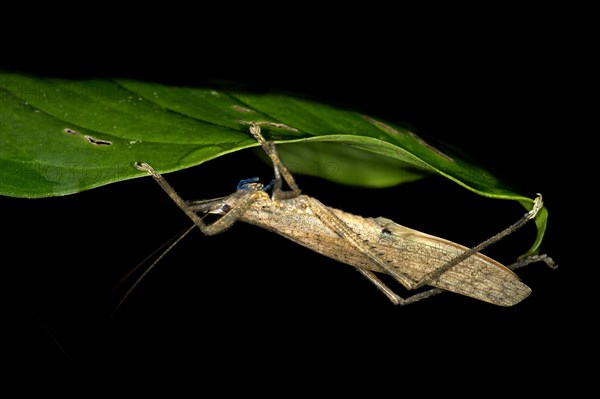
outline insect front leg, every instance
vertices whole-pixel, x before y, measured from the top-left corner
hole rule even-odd
[[[151,175],[160,186],[169,196],[187,215],[202,232],[206,235],[213,235],[218,234],[226,230],[233,225],[248,208],[262,193],[259,191],[249,191],[241,198],[223,216],[213,223],[208,225],[196,214],[198,206],[191,205],[180,197],[171,185],[166,180],[147,163],[135,164],[137,169],[145,171]],[[217,199],[218,202],[224,199]],[[211,203],[210,200],[205,203]]]
[[[186,205],[195,212],[208,213],[217,213],[215,210],[222,209],[224,205],[224,200],[228,197],[222,197],[218,198],[205,200],[196,200],[186,201]]]

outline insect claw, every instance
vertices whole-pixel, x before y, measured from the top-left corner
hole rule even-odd
[[[536,216],[539,211],[543,206],[542,194],[538,193],[537,192],[537,197],[535,198],[534,203],[532,208],[528,213],[528,219],[532,220]]]

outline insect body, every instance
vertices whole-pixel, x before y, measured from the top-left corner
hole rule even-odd
[[[238,219],[277,233],[316,252],[363,270],[392,274],[404,285],[410,289],[425,277],[468,249],[452,242],[407,228],[385,218],[365,218],[347,213],[337,209],[326,207],[316,199],[303,195],[291,199],[278,201],[270,199],[267,195],[261,195]],[[430,281],[427,285],[504,306],[514,305],[528,296],[532,292],[513,272],[487,256],[477,253]],[[346,228],[351,234],[339,234],[340,230],[335,227],[335,221]],[[351,243],[352,238],[359,241],[355,244]]]
[[[240,183],[236,192],[226,197],[199,201],[184,201],[159,173],[146,163],[135,165],[141,170],[148,172],[161,186],[165,191],[206,235],[217,234],[226,230],[238,220],[258,226],[281,235],[314,251],[355,267],[395,304],[408,304],[444,291],[450,291],[501,306],[512,306],[530,295],[531,291],[511,270],[540,259],[553,266],[551,259],[544,256],[534,257],[507,267],[480,253],[483,248],[511,233],[533,218],[543,205],[540,196],[536,199],[533,209],[507,229],[474,248],[470,249],[455,243],[402,226],[382,217],[368,218],[354,215],[326,206],[316,199],[301,193],[292,176],[279,158],[274,143],[264,141],[259,124],[251,123],[250,131],[273,161],[275,178],[271,197],[267,192],[271,185],[265,187],[254,179],[245,180]],[[408,289],[414,289],[426,285],[434,288],[403,299],[388,287],[376,276],[375,272],[389,274]],[[210,213],[222,216],[213,224],[207,225],[197,214]],[[282,190],[283,179],[291,190]]]

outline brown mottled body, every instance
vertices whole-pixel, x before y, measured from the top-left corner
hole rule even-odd
[[[245,180],[239,183],[237,191],[229,196],[210,200],[184,201],[161,175],[146,163],[135,165],[141,170],[148,172],[203,233],[209,235],[221,233],[238,221],[249,223],[281,235],[316,252],[353,266],[395,304],[409,304],[444,291],[449,291],[501,306],[512,306],[530,295],[531,291],[511,270],[535,261],[543,261],[554,267],[551,258],[538,256],[507,267],[480,253],[482,249],[510,234],[534,218],[543,205],[540,195],[536,198],[532,210],[506,229],[475,247],[470,249],[458,244],[402,226],[386,218],[365,218],[328,207],[310,196],[302,195],[292,175],[279,158],[274,143],[266,141],[261,134],[260,123],[249,122],[250,131],[273,162],[275,178],[271,196],[267,195],[266,188],[255,179]],[[375,272],[388,274],[410,290],[426,285],[435,287],[427,291],[415,294],[408,298],[401,298],[375,276]],[[222,217],[208,226],[198,214],[214,213]],[[286,192],[282,188],[283,180],[290,187]]]
[[[415,284],[429,274],[468,249],[458,244],[402,226],[386,218],[366,218],[350,214],[337,209],[325,207],[346,225],[379,259]],[[386,273],[386,271],[363,252],[351,245],[346,237],[342,237],[334,230],[330,228],[314,213],[315,204],[324,205],[314,198],[304,195],[285,200],[272,200],[266,193],[258,198],[243,214],[239,220],[258,226],[281,235],[316,252],[352,266],[373,271]],[[521,282],[518,276],[510,270],[492,259],[480,253],[476,253],[427,284],[427,285],[503,306],[511,306],[526,298],[531,292],[530,288]],[[413,287],[401,281],[408,289]]]

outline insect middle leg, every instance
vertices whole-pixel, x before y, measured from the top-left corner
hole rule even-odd
[[[367,245],[363,243],[359,236],[349,227],[322,204],[313,198],[311,202],[312,209],[315,214],[322,222],[339,235],[346,239],[348,243],[367,256],[372,259],[374,263],[378,265],[408,288],[412,288],[415,282],[401,274],[374,255]],[[300,195],[300,191],[292,175],[280,159],[277,152],[275,143],[266,141],[262,135],[260,125],[254,122],[250,123],[250,132],[261,145],[263,149],[271,159],[273,163],[275,175],[275,181],[273,195],[275,199],[289,199]],[[387,291],[373,281],[374,275],[367,270],[359,269],[365,276],[379,288],[394,302],[388,294],[389,288]],[[282,176],[290,188],[292,191],[282,191]]]
[[[275,143],[266,141],[262,135],[260,125],[254,122],[250,123],[250,131],[253,136],[261,145],[263,149],[272,161],[274,169],[275,181],[273,191],[273,197],[276,199],[290,199],[299,196],[301,192],[293,176],[279,157]],[[284,179],[291,191],[283,191],[282,184]]]
[[[260,144],[273,163],[275,179],[273,191],[273,195],[275,199],[290,199],[298,196],[301,192],[292,175],[279,157],[275,143],[266,141],[262,135],[260,125],[254,122],[250,123],[250,131],[253,136]],[[405,276],[400,275],[386,264],[378,260],[365,245],[363,245],[357,235],[346,225],[322,205],[319,201],[313,200],[313,203],[320,205],[315,210],[319,218],[335,232],[342,235],[348,239],[349,243],[358,247],[357,249],[363,252],[397,279],[408,286],[414,283]],[[397,295],[377,278],[371,271],[361,268],[357,269],[395,304],[404,304],[412,302],[410,298],[405,300]],[[282,176],[290,188],[292,191],[283,191],[282,186]],[[414,296],[426,297],[422,293]]]

